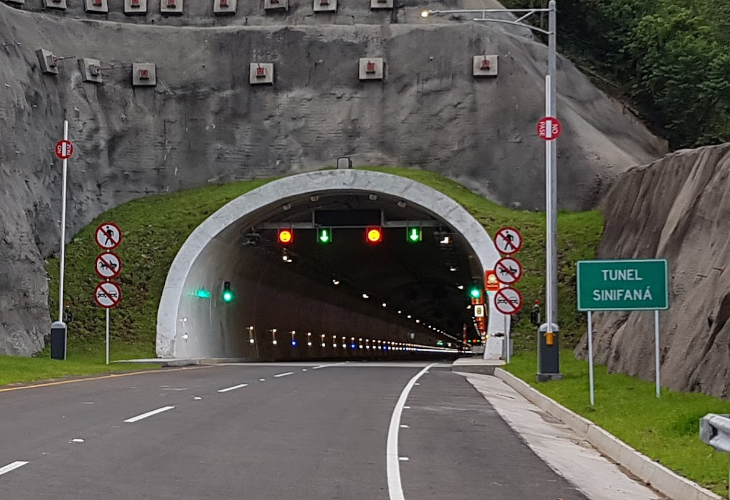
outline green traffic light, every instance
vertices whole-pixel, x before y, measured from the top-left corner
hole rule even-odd
[[[327,228],[323,228],[318,231],[318,243],[323,244],[328,244],[332,242],[332,235],[331,230]]]
[[[230,283],[229,281],[225,281],[224,283],[222,295],[222,300],[227,303],[231,302],[234,298],[234,294],[231,290],[230,287]]]
[[[420,242],[422,239],[422,232],[420,227],[410,227],[412,228],[408,228],[407,235],[407,240],[412,243]]]
[[[470,293],[471,297],[477,299],[475,298],[479,298],[481,296],[481,292],[479,288],[475,286],[471,288]]]

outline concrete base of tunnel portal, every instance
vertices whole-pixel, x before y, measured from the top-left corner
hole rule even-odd
[[[351,349],[333,348],[334,344],[356,336],[342,324],[330,323],[328,331],[315,332],[313,340],[317,347],[322,340],[328,351],[309,354],[304,344],[308,339],[300,337],[298,346],[291,345],[285,333],[281,331],[277,348],[266,332],[257,332],[255,342],[250,342],[245,330],[250,322],[230,308],[216,302],[216,295],[221,284],[231,273],[250,274],[238,283],[238,293],[246,292],[246,306],[256,302],[265,285],[251,277],[253,264],[238,270],[237,250],[230,240],[231,228],[257,218],[293,200],[329,193],[356,194],[369,193],[397,198],[443,222],[463,238],[482,270],[493,269],[500,256],[491,238],[482,225],[454,200],[427,185],[399,176],[378,172],[348,169],[344,170],[327,170],[300,174],[273,181],[234,199],[209,217],[192,232],[176,255],[168,273],[158,311],[156,353],[160,359],[204,359],[225,358],[253,360],[271,360],[352,358]],[[359,332],[368,332],[374,348],[376,341],[407,341],[408,330],[382,321],[336,309],[318,299],[316,293],[287,297],[279,290],[277,297],[285,297],[280,314],[287,315],[286,304],[318,312],[324,316],[347,318],[346,323]],[[489,300],[488,334],[502,332],[508,322]],[[214,293],[207,303],[194,298],[194,291],[201,283]],[[461,332],[449,332],[456,337],[461,338]],[[391,357],[398,353],[388,352]]]

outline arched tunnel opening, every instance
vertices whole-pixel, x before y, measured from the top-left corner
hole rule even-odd
[[[484,294],[484,269],[491,269],[499,256],[484,228],[453,200],[425,185],[394,175],[358,170],[328,170],[288,177],[269,183],[228,203],[197,228],[182,247],[170,269],[158,314],[157,355],[169,358],[220,358],[256,361],[319,359],[408,358],[458,354],[465,324],[468,339],[479,338],[469,292],[475,286]],[[504,318],[489,304],[488,331],[504,330]]]

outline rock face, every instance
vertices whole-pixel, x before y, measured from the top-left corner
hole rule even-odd
[[[730,241],[730,143],[719,146],[680,151],[647,166],[632,169],[618,177],[601,203],[606,225],[598,253],[599,258],[667,258],[669,263],[670,291],[670,310],[660,313],[660,344],[662,385],[676,390],[698,391],[727,399],[730,386]],[[634,312],[630,313],[598,313],[594,314],[595,359],[611,369],[654,380],[654,347],[653,312]],[[575,352],[584,358],[588,354],[585,335]]]
[[[85,14],[76,0],[66,12],[41,11],[41,0],[28,0],[22,10],[0,4],[0,353],[28,355],[42,347],[42,335],[49,331],[48,288],[42,259],[57,251],[60,231],[61,163],[51,152],[62,135],[63,119],[68,119],[76,154],[69,164],[68,238],[103,211],[137,197],[189,187],[323,168],[346,154],[358,165],[403,165],[436,170],[503,204],[538,210],[544,205],[543,143],[535,137],[535,122],[542,116],[546,49],[520,29],[418,17],[422,8],[444,6],[409,0],[393,11],[371,12],[365,0],[334,15],[313,16],[310,1],[291,0],[292,10],[283,14],[264,13],[261,2],[239,2],[239,13],[231,17],[213,17],[212,2],[187,2],[183,17],[162,17],[157,11],[138,18],[122,15],[122,1],[110,0],[110,15]],[[599,91],[565,59],[559,59],[558,107],[565,131],[559,145],[561,209],[583,209],[594,205],[603,180],[633,165],[649,162],[665,153],[664,142],[654,137],[620,105]],[[360,57],[384,57],[385,81],[358,81],[357,66]],[[157,64],[157,87],[131,87],[131,65],[137,61]],[[498,78],[472,77],[472,56],[486,53],[499,55]],[[274,62],[275,85],[249,85],[249,63]],[[83,83],[77,59],[87,57],[101,60],[103,84]],[[61,57],[58,76],[41,74],[35,51],[45,47]],[[448,9],[466,5],[448,1]]]

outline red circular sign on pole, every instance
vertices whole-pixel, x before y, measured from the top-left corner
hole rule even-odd
[[[55,149],[55,153],[58,158],[64,160],[69,158],[73,155],[74,151],[74,146],[70,141],[66,140],[61,140],[56,144]]]
[[[118,225],[112,222],[107,222],[98,226],[95,232],[95,241],[99,247],[105,250],[112,250],[118,247],[122,239],[122,232]]]
[[[558,118],[548,116],[540,119],[537,125],[537,132],[539,137],[548,141],[556,139],[560,136],[562,130],[562,126]]]
[[[517,313],[521,309],[523,300],[519,291],[511,287],[507,287],[499,290],[495,295],[494,301],[496,309],[501,313],[507,315],[512,315]]]
[[[506,227],[497,231],[494,240],[495,245],[501,254],[510,255],[517,253],[522,247],[523,240],[521,234],[516,228]]]
[[[113,308],[118,306],[122,299],[122,292],[120,286],[116,283],[108,281],[98,284],[94,293],[94,298],[97,304],[101,307],[107,309]]]
[[[114,252],[106,252],[101,254],[96,258],[95,265],[95,270],[98,276],[108,280],[117,278],[121,274],[122,266],[121,260]]]

